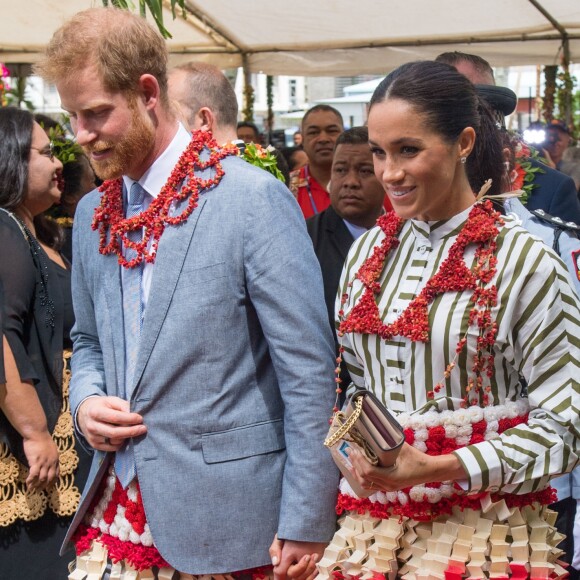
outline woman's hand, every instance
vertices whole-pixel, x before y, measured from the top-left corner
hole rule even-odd
[[[317,575],[316,563],[319,561],[327,544],[323,543],[300,542],[280,540],[276,535],[270,547],[269,551],[272,562],[275,580],[313,580]]]
[[[455,455],[451,454],[436,456],[429,456],[404,442],[394,466],[390,467],[373,466],[358,450],[351,448],[347,452],[353,466],[351,471],[361,486],[365,489],[379,491],[395,491],[408,487],[429,482],[436,482],[465,479],[467,476],[461,463]]]
[[[52,483],[59,476],[59,454],[58,449],[49,432],[47,430],[36,433],[28,434],[23,437],[23,445],[25,455],[29,464],[29,474],[26,480],[26,484],[29,490],[44,489]]]

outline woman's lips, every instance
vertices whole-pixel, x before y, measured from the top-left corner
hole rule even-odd
[[[387,191],[389,195],[393,197],[398,198],[402,197],[412,192],[416,188],[413,186],[409,186],[411,187],[407,187],[389,188]]]

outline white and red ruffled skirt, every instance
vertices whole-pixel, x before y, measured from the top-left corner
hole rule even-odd
[[[137,479],[134,479],[125,490],[115,476],[113,464],[99,488],[83,522],[77,529],[73,538],[76,549],[77,558],[71,565],[69,580],[98,580],[105,577],[110,580],[189,580],[197,577],[177,571],[166,562],[156,548],[147,522]],[[203,580],[231,580],[241,577],[250,580],[265,580],[272,576],[271,566],[235,572],[225,575],[205,575]]]
[[[568,576],[559,558],[563,552],[556,547],[564,537],[554,528],[556,513],[545,507],[555,501],[555,492],[551,488],[523,495],[492,493],[467,494],[453,482],[433,483],[415,486],[395,492],[378,492],[367,498],[358,498],[346,480],[342,478],[338,498],[339,528],[318,565],[320,580],[334,579],[411,580],[511,579],[554,579]],[[407,443],[426,453],[437,455],[451,452],[461,447],[493,439],[506,430],[527,421],[528,406],[524,400],[499,406],[413,415],[404,414],[397,417],[404,430]]]

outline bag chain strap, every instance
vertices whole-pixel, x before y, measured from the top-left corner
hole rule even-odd
[[[336,444],[339,440],[343,439],[354,426],[356,422],[359,418],[362,412],[363,397],[358,397],[355,402],[353,412],[345,421],[344,419],[345,415],[341,412],[336,412],[335,419],[340,422],[344,420],[344,421],[333,434],[329,435],[324,442],[324,446],[331,447]]]

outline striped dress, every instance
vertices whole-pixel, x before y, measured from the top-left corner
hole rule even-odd
[[[462,406],[470,379],[478,332],[477,325],[468,326],[472,291],[440,293],[429,306],[430,339],[424,343],[397,336],[387,342],[376,335],[346,333],[342,338],[343,356],[355,386],[371,389],[398,418],[405,429],[408,442],[425,451],[433,449],[429,436],[442,428],[443,451],[456,453],[467,471],[468,481],[458,482],[467,498],[493,497],[540,497],[552,476],[571,470],[579,461],[580,421],[579,417],[580,341],[580,314],[578,298],[571,286],[565,266],[551,249],[508,217],[497,238],[497,267],[493,281],[499,294],[491,315],[497,324],[494,365],[495,374],[490,378],[484,374],[483,388],[489,399],[465,410]],[[406,221],[398,236],[400,243],[388,256],[380,279],[381,290],[376,299],[383,323],[393,323],[439,269],[467,219],[470,208],[448,220],[435,222]],[[415,497],[434,504],[458,491],[453,482],[447,482],[438,489],[428,487],[407,490],[407,494],[379,493],[360,501],[343,479],[338,511],[359,515],[366,511],[377,517],[388,517],[381,507],[407,504]],[[351,248],[341,276],[336,311],[343,309],[345,318],[364,292],[363,284],[354,276],[385,235],[377,226],[358,239]],[[335,569],[355,575],[385,570],[352,563],[332,567],[338,562],[347,562],[348,548],[340,559],[330,554],[319,568],[322,578]],[[458,342],[467,335],[467,342],[448,378],[443,377],[448,364],[454,359]],[[407,578],[420,578],[421,558],[411,566],[402,566]],[[467,246],[464,257],[467,266],[474,265],[476,245]],[[443,388],[433,393],[435,384],[442,383]],[[470,574],[477,577],[478,566]],[[343,294],[349,298],[341,305]]]

